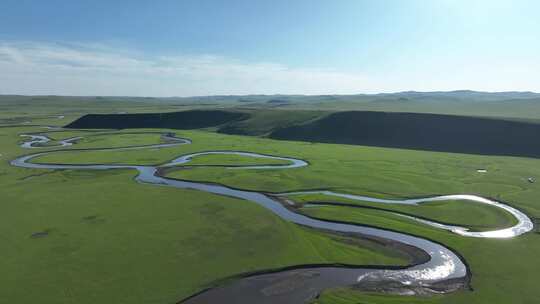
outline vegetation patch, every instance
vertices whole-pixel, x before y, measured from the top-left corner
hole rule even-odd
[[[189,166],[239,166],[262,165],[286,165],[291,163],[285,160],[277,159],[261,158],[245,156],[241,155],[217,154],[211,154],[209,155],[203,155],[194,157],[191,161],[185,164]]]
[[[217,129],[219,133],[244,135],[253,135],[255,136],[266,135],[277,129],[307,122],[327,114],[329,112],[317,111],[299,111],[277,110],[260,109],[255,111],[251,110],[247,110],[250,114],[250,118],[229,123]]]

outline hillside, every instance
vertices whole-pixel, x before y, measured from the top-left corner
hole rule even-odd
[[[282,128],[271,133],[269,137],[276,139],[374,146],[476,154],[540,157],[540,143],[537,138],[540,133],[540,125],[529,123],[483,118],[461,116],[409,113],[396,113],[351,111],[333,113],[314,121],[301,125]]]
[[[78,115],[90,113],[130,113],[155,112],[158,106],[160,112],[171,112],[195,109],[228,109],[267,110],[271,109],[288,110],[330,111],[371,111],[423,113],[491,117],[519,120],[540,121],[540,94],[531,92],[482,92],[462,90],[445,92],[417,92],[413,91],[393,93],[342,95],[240,95],[155,98],[149,97],[98,96],[90,97],[64,96],[30,96],[0,95],[0,113],[12,115],[9,117],[22,116],[26,112],[60,115]]]
[[[245,119],[250,115],[238,112],[215,110],[195,110],[189,111],[162,113],[115,114],[89,114],[82,117],[67,125],[66,128],[90,129],[96,128],[103,129],[151,128],[193,129],[217,126],[229,122]]]

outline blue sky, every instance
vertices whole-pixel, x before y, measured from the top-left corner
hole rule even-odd
[[[469,89],[493,91],[516,90],[540,91],[540,1],[454,0],[377,0],[329,0],[263,0],[131,1],[3,0],[0,12],[0,94],[127,95],[152,96],[179,96],[229,94],[340,94],[386,92],[408,90],[440,90]]]

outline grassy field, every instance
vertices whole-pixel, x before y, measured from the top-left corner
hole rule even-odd
[[[424,204],[420,206],[384,205],[362,202],[363,206],[375,207],[428,218],[439,221],[469,227],[473,230],[484,230],[496,227],[508,227],[516,222],[513,217],[497,208],[490,207],[468,202],[441,202]],[[310,169],[309,167],[290,171],[262,171],[258,171],[256,175],[248,171],[226,171],[216,168],[171,172],[169,176],[194,180],[209,180],[208,176],[212,176],[211,181],[223,182],[240,188],[250,186],[244,179],[257,178],[251,190],[263,190],[272,192],[302,189],[302,186],[268,188],[274,185],[278,186],[274,175],[278,173],[278,180],[283,180],[285,174],[291,181],[296,179],[297,175],[290,176],[291,172],[302,172]],[[33,162],[54,163],[106,163],[155,164],[164,162],[168,159],[162,158],[130,159],[129,155],[141,155],[135,151],[105,151],[103,152],[68,152],[49,155],[36,158]],[[237,165],[260,164],[283,164],[288,162],[277,160],[260,159],[242,156],[222,155],[206,155],[197,157],[186,165]],[[143,144],[151,143],[142,141],[150,134],[120,134],[112,136],[95,136],[109,138],[109,141],[122,142],[130,138],[134,143]],[[331,198],[318,195],[309,195],[302,197],[294,196],[302,201],[325,201],[355,203],[359,202],[338,198]],[[468,178],[476,178],[485,183],[485,174],[474,171],[474,164],[469,164],[470,170]],[[197,144],[203,150],[211,148],[195,140],[196,144],[182,147],[182,151],[186,149],[192,150]],[[356,165],[348,166],[347,170],[354,171],[362,170],[361,158]],[[214,145],[219,149],[235,148],[236,146]],[[175,147],[168,149],[162,149],[158,152],[176,151]],[[529,186],[527,182],[521,180],[516,185]],[[338,179],[345,169],[333,174]],[[393,194],[389,197],[404,197],[404,194]],[[354,188],[346,188],[341,191],[354,191]],[[319,164],[320,160],[315,161],[308,158],[310,162]],[[328,183],[328,187],[335,188],[334,183]],[[316,188],[322,186],[317,183],[317,187],[310,186],[306,188]],[[498,192],[491,197],[501,197]],[[267,141],[276,145],[280,142]],[[298,174],[298,178],[308,178]],[[151,154],[155,154],[159,151],[153,150]],[[333,175],[328,168],[328,175]],[[488,176],[495,174],[488,171]],[[239,141],[236,137],[233,141]],[[317,181],[309,181],[313,184]],[[210,140],[215,143],[216,139]],[[203,134],[209,136],[208,132]],[[196,135],[195,139],[201,137]]]
[[[161,138],[162,132],[151,131],[135,134],[128,131],[119,131],[115,132],[107,131],[92,131],[82,130],[78,131],[56,131],[44,133],[34,133],[37,134],[45,134],[52,140],[41,146],[52,147],[59,145],[59,141],[76,137],[82,137],[76,141],[77,144],[75,148],[80,149],[95,147],[104,147],[113,148],[129,146],[150,145],[161,143]],[[20,142],[30,140],[26,137],[20,137]],[[27,133],[34,134],[31,131]]]
[[[76,148],[89,148],[98,146],[103,147],[108,147],[112,148],[117,147],[145,145],[151,145],[160,143],[161,133],[154,132],[150,132],[145,134],[134,134],[127,132],[118,132],[114,133],[104,132],[105,133],[90,134],[90,136],[82,134],[77,136],[83,136],[83,138],[78,141]]]
[[[40,127],[0,128],[0,194],[3,206],[0,224],[1,249],[4,257],[0,262],[4,275],[0,280],[0,293],[8,303],[33,303],[37,298],[42,303],[170,303],[196,292],[214,281],[242,272],[299,264],[333,262],[364,264],[405,264],[406,259],[368,243],[361,248],[345,244],[331,237],[286,223],[261,208],[242,201],[191,191],[136,184],[131,171],[109,171],[105,172],[32,170],[10,167],[8,161],[19,155],[37,151],[18,148],[19,133],[45,131]],[[484,156],[341,145],[275,141],[261,138],[226,135],[211,132],[137,129],[128,131],[81,132],[75,131],[47,133],[56,140],[83,135],[84,139],[70,149],[153,144],[159,142],[159,133],[127,134],[134,132],[171,131],[193,140],[193,144],[170,148],[131,151],[63,152],[37,158],[36,162],[160,164],[184,154],[212,150],[239,150],[306,159],[310,163],[309,167],[284,170],[228,170],[221,168],[200,168],[170,172],[169,176],[188,180],[211,181],[246,189],[277,192],[326,188],[335,191],[386,198],[405,198],[440,194],[471,193],[499,199],[524,211],[533,218],[540,218],[539,184],[527,182],[527,177],[540,177],[540,160],[527,158]],[[435,240],[451,247],[465,257],[473,274],[472,291],[426,298],[382,296],[344,289],[327,291],[316,303],[459,303],[537,303],[540,295],[535,284],[537,257],[540,253],[540,234],[532,233],[510,240],[491,240],[460,237],[380,210],[324,206],[300,210],[314,217],[343,220],[403,231]],[[356,203],[472,227],[479,230],[512,225],[513,220],[505,213],[493,208],[462,202],[432,203],[417,207]],[[195,158],[191,164],[258,164],[269,160],[214,155]],[[42,114],[20,113],[22,122],[30,116],[35,123],[62,125],[77,115],[61,119],[46,115],[52,110],[45,106]],[[329,201],[328,196],[295,197],[301,201]],[[477,173],[478,168],[486,168],[488,173]],[[9,114],[3,113],[0,118],[8,120]],[[333,197],[331,201],[350,202]]]
[[[70,131],[63,130],[59,131],[52,131],[46,132],[47,136],[54,141],[57,141],[65,139],[77,137],[84,136],[86,137],[84,140],[88,140],[87,139],[88,136],[92,136],[94,134],[105,133],[105,131],[99,131],[97,132],[89,130],[89,131],[82,130],[78,130]]]
[[[194,159],[187,164],[190,166],[235,166],[258,165],[286,165],[291,163],[285,160],[275,159],[257,158],[239,155],[202,155],[192,158]]]
[[[202,289],[213,281],[244,272],[310,263],[404,264],[409,261],[405,257],[384,250],[374,243],[366,243],[361,247],[349,245],[332,237],[285,222],[258,206],[238,200],[193,191],[139,184],[133,181],[134,171],[57,171],[24,169],[10,166],[8,161],[19,155],[37,151],[19,148],[19,134],[40,130],[32,127],[0,128],[0,174],[2,205],[0,232],[2,258],[0,264],[3,275],[0,279],[0,294],[7,303],[60,303],[172,303]],[[108,139],[121,146],[141,143],[146,136],[107,135]],[[109,141],[93,141],[87,145],[109,144]],[[142,157],[154,152],[148,149]],[[44,148],[39,150],[52,150],[56,148]],[[181,153],[182,146],[175,153]]]
[[[473,193],[502,200],[525,211],[534,218],[540,217],[540,206],[537,200],[540,189],[537,183],[528,183],[526,177],[540,175],[540,161],[535,159],[479,156],[337,145],[271,142],[266,145],[253,145],[252,149],[259,152],[274,153],[279,151],[284,155],[305,158],[312,166],[286,171],[261,171],[256,173],[247,171],[224,172],[213,168],[173,172],[174,177],[192,180],[207,180],[243,188],[280,192],[307,189],[329,188],[335,191],[389,198],[417,197],[436,194]],[[540,296],[531,277],[536,276],[536,257],[540,252],[540,234],[532,233],[510,240],[491,240],[464,238],[379,211],[332,207],[308,208],[303,211],[317,217],[355,222],[402,231],[429,238],[446,244],[464,256],[472,270],[474,292],[467,292],[429,300],[408,298],[396,299],[374,296],[364,299],[363,295],[349,292],[349,299],[341,299],[332,293],[322,297],[321,303],[402,303],[416,302],[460,303],[534,303]],[[462,210],[455,209],[459,204],[441,204],[432,208],[421,206],[418,212],[427,217],[465,225],[481,230],[486,227],[474,227],[474,223],[492,227],[499,224],[510,225],[508,216],[489,208],[479,210],[477,205],[469,204]],[[486,168],[488,173],[477,173],[476,168]]]

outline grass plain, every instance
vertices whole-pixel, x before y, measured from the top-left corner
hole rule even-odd
[[[322,233],[302,228],[281,220],[260,207],[238,200],[192,191],[138,184],[133,181],[134,171],[124,170],[97,171],[45,170],[24,169],[9,166],[9,160],[19,155],[32,152],[18,147],[19,139],[18,134],[36,130],[30,127],[17,128],[0,128],[2,144],[0,172],[2,205],[1,238],[2,259],[0,265],[5,275],[1,278],[0,290],[4,300],[13,303],[31,303],[38,299],[43,303],[169,303],[190,295],[216,280],[245,272],[311,263],[406,264],[407,258],[391,252],[386,252],[374,244],[366,244],[361,248],[343,243]],[[119,135],[108,135],[120,145],[140,144],[140,140],[135,140]],[[55,148],[44,148],[40,150],[55,150]]]
[[[219,150],[246,150],[254,152],[302,158],[311,163],[308,167],[285,170],[229,170],[213,167],[174,171],[169,176],[182,179],[216,182],[239,188],[271,192],[282,192],[323,188],[349,193],[389,198],[401,198],[425,196],[437,194],[470,193],[491,197],[507,202],[535,218],[540,217],[540,207],[536,199],[540,189],[536,183],[528,183],[527,176],[540,176],[540,160],[526,158],[470,155],[341,145],[275,141],[267,139],[217,134],[203,131],[180,131],[178,135],[193,139],[193,144],[180,147],[131,151],[65,152],[42,157],[35,161],[81,163],[133,163],[159,164],[181,155],[198,151]],[[539,297],[534,282],[528,279],[535,276],[535,258],[540,252],[539,234],[532,233],[510,240],[497,240],[466,238],[419,224],[407,219],[379,210],[362,210],[332,206],[301,209],[307,214],[316,217],[349,221],[406,232],[438,241],[451,247],[463,255],[470,266],[473,274],[473,292],[462,292],[451,295],[426,299],[402,298],[403,303],[411,301],[446,303],[532,303]],[[408,210],[399,207],[379,206],[416,215],[416,210],[422,215],[447,222],[463,224],[480,230],[499,225],[507,226],[511,224],[508,216],[490,208],[478,208],[476,204],[442,203],[432,206],[424,206]],[[356,303],[363,300],[365,295],[349,290],[343,299],[330,291],[319,300],[325,303],[327,297],[336,303]],[[368,303],[391,303],[398,300],[370,294]],[[486,168],[488,173],[478,173],[476,168]]]
[[[285,160],[276,159],[258,158],[239,155],[225,155],[202,155],[194,157],[188,164],[190,166],[229,166],[264,165],[286,165],[291,163]]]
[[[0,279],[0,292],[7,303],[34,303],[37,298],[42,303],[172,303],[204,288],[215,281],[243,272],[310,263],[405,264],[407,259],[371,244],[360,247],[345,244],[333,237],[284,222],[264,209],[242,201],[193,191],[138,184],[132,180],[135,172],[124,170],[103,171],[39,170],[16,168],[9,165],[10,160],[22,154],[61,149],[53,146],[30,150],[17,147],[22,140],[18,134],[45,131],[42,127],[22,126],[0,128],[0,193],[2,208],[0,226],[0,268],[4,274]],[[125,131],[75,131],[46,133],[56,140],[82,135],[86,138],[66,150],[102,147],[153,144],[159,142],[158,133],[128,134],[135,132],[173,132],[193,140],[193,144],[170,148],[123,151],[67,151],[36,158],[37,162],[155,164],[164,163],[180,155],[209,150],[238,150],[301,158],[311,163],[309,167],[284,170],[230,170],[215,167],[173,171],[169,176],[181,179],[216,182],[239,188],[271,192],[320,189],[386,198],[403,198],[456,193],[472,193],[501,200],[524,211],[536,221],[540,218],[539,184],[527,182],[527,177],[540,177],[540,160],[531,158],[471,155],[343,145],[277,141],[261,138],[217,134],[212,132],[142,129]],[[464,257],[472,270],[472,290],[443,296],[425,297],[403,297],[360,293],[350,289],[328,290],[315,302],[345,304],[361,303],[380,304],[411,303],[475,304],[538,303],[540,296],[537,286],[537,258],[540,253],[540,233],[534,232],[509,240],[465,238],[378,210],[324,206],[300,210],[314,217],[347,221],[401,231],[438,241],[454,249]],[[483,206],[452,202],[446,202],[419,207],[378,206],[389,210],[404,212],[481,229],[512,224],[507,215]],[[14,108],[0,116],[7,123],[63,125],[99,103],[86,109],[67,111],[44,103],[42,107]],[[218,156],[205,156],[194,160],[197,165],[254,161]],[[126,104],[127,111],[152,111],[148,105],[130,107]],[[306,196],[301,201],[328,201],[328,197]],[[125,110],[112,105],[99,111]],[[487,168],[487,173],[476,173],[477,168]],[[54,117],[51,113],[66,114],[65,118]],[[346,201],[332,197],[332,201]]]

